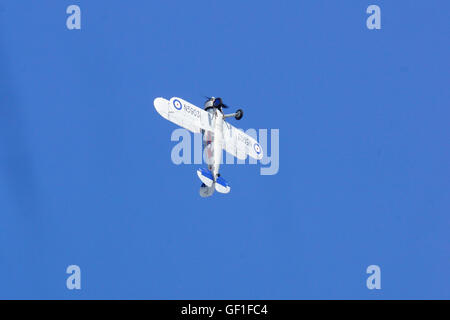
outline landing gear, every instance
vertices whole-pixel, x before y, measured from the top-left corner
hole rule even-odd
[[[236,112],[235,119],[238,120],[242,119],[243,115],[243,111],[242,109],[238,109]]]

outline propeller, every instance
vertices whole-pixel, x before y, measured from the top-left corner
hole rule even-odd
[[[222,100],[223,99],[219,97],[215,97],[214,100],[214,107],[227,108],[229,108],[229,106],[225,105]],[[207,99],[205,102],[207,102],[212,99],[213,99],[213,97],[205,96],[203,97]]]
[[[216,107],[227,108],[229,107],[223,103],[222,98],[219,97],[215,98],[214,103],[215,108]]]

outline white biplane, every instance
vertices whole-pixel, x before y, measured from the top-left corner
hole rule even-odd
[[[205,103],[204,110],[180,98],[174,97],[169,100],[159,97],[154,100],[154,105],[158,113],[166,119],[194,133],[201,133],[203,136],[203,147],[209,169],[199,168],[197,174],[202,183],[199,194],[203,197],[208,197],[212,195],[215,190],[221,193],[226,193],[230,192],[230,187],[226,180],[220,176],[219,170],[223,149],[238,159],[245,160],[248,155],[253,158],[259,160],[263,159],[263,151],[259,143],[253,138],[225,121],[226,118],[234,117],[237,121],[243,117],[243,111],[239,108],[235,113],[229,114],[224,114],[222,108],[229,108],[223,103],[221,98],[210,97]]]

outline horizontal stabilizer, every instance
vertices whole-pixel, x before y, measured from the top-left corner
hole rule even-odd
[[[215,187],[216,191],[220,192],[221,193],[229,193],[231,188],[230,187],[225,179],[219,176],[216,180]]]
[[[213,185],[214,179],[212,174],[209,170],[202,168],[201,168],[197,170],[197,174],[199,178],[207,187],[211,187]]]

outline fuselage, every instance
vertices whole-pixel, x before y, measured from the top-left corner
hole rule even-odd
[[[208,131],[203,133],[204,151],[206,161],[208,165],[208,168],[213,175],[215,181],[219,175],[219,171],[221,160],[222,155],[223,135],[223,129],[224,121],[223,114],[220,109],[216,108],[210,108],[206,111],[212,115],[212,125],[214,129],[214,132],[210,132]]]

